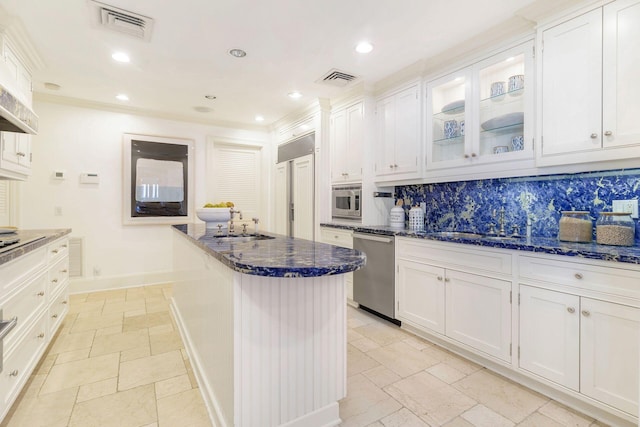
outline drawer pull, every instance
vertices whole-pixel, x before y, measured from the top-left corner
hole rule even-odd
[[[583,275],[580,273],[576,273],[575,272],[574,277],[579,280],[583,278]]]
[[[58,314],[53,314],[51,317],[55,319],[58,317]]]
[[[41,333],[37,335],[38,336],[36,337],[41,339],[45,337],[45,335],[42,331]]]
[[[64,300],[61,302],[63,305],[68,304],[68,301],[66,300]]]
[[[56,254],[60,251],[57,249],[53,249],[51,252],[55,254]]]
[[[582,310],[581,312],[583,316],[588,317],[589,317],[591,313],[587,310]]]
[[[68,271],[67,269],[64,269],[59,272],[66,274]]]
[[[572,314],[575,313],[575,308],[571,307],[569,307],[568,306],[567,311]]]
[[[52,281],[50,282],[54,283],[58,283],[58,279],[52,279]]]
[[[41,291],[37,293],[38,294],[36,295],[41,297],[45,295],[45,292],[43,291]]]
[[[67,244],[64,244],[60,246],[63,248],[67,248]]]
[[[19,372],[18,370],[14,370],[10,372],[9,375],[10,376],[17,377]]]

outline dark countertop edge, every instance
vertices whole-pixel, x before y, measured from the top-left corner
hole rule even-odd
[[[23,236],[24,235],[29,236],[43,234],[45,237],[39,240],[23,245],[19,245],[8,251],[0,254],[0,266],[48,244],[62,237],[71,233],[72,229],[34,229],[32,230],[20,230],[15,233],[19,236]]]
[[[528,241],[524,238],[517,241],[490,241],[482,239],[454,238],[430,235],[424,232],[416,232],[404,229],[400,230],[394,230],[385,226],[370,226],[322,223],[320,227],[327,227],[355,231],[353,232],[382,235],[388,235],[463,244],[469,245],[547,254],[633,264],[640,264],[640,248],[636,246],[626,247],[599,245],[595,243],[578,243],[560,242],[553,238],[533,237]]]
[[[185,224],[177,224],[171,226],[174,230],[191,242],[205,251],[219,261],[234,271],[245,274],[267,277],[293,278],[316,277],[338,275],[352,272],[364,266],[366,258],[349,264],[337,264],[333,267],[274,267],[262,266],[250,263],[236,261],[230,257],[228,251],[217,251],[201,241],[194,238],[185,231],[179,229]],[[260,234],[271,236],[277,239],[296,239],[287,237],[272,233],[261,231]],[[313,242],[314,244],[327,245],[319,242]]]

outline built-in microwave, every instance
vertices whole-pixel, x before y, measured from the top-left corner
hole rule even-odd
[[[332,218],[355,219],[360,220],[362,216],[361,196],[362,194],[362,186],[334,186],[332,189]]]

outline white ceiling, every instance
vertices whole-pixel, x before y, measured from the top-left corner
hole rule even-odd
[[[34,72],[34,91],[106,104],[123,105],[151,112],[218,123],[229,122],[254,125],[257,113],[263,115],[267,125],[319,98],[338,97],[346,89],[315,83],[325,72],[335,68],[360,76],[363,83],[372,84],[414,63],[437,55],[511,18],[522,8],[533,4],[534,0],[182,0],[103,0],[107,4],[153,18],[154,26],[149,43],[92,25],[88,0],[0,0],[0,7],[22,24],[45,65]],[[361,39],[374,43],[374,51],[367,55],[355,53],[354,48]],[[116,63],[110,58],[113,51],[125,51],[132,57],[129,64]],[[243,48],[248,54],[244,59],[233,58],[227,53],[230,48]],[[57,83],[62,89],[53,92],[44,88],[44,82]],[[303,98],[291,100],[286,94],[295,90],[302,92]],[[130,101],[124,102],[114,99],[117,93],[128,93]],[[205,113],[195,111],[193,107],[210,107],[213,111]],[[214,94],[218,98],[212,101],[205,99],[204,94]]]

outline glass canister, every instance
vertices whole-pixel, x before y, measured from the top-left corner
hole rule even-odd
[[[598,244],[622,246],[633,246],[635,242],[635,223],[631,217],[631,213],[617,212],[601,212],[596,224],[596,240]]]
[[[593,224],[588,211],[561,211],[562,215],[559,222],[559,230],[558,237],[559,241],[577,242],[587,243],[592,241]]]

